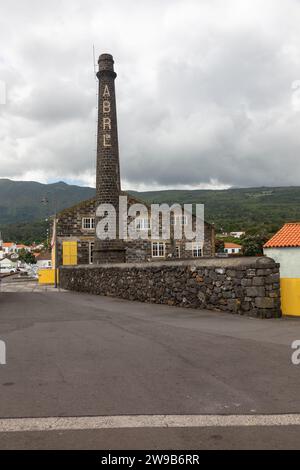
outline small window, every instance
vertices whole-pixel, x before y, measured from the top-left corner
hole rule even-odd
[[[181,225],[186,226],[188,223],[188,217],[185,215],[184,214],[181,218]]]
[[[95,218],[83,218],[82,221],[82,228],[86,230],[94,230],[95,228]]]
[[[170,218],[170,225],[180,225],[184,226],[187,225],[188,221],[188,219],[186,215],[178,216],[174,217],[174,213],[172,212],[171,211]]]
[[[136,218],[135,221],[135,226],[136,230],[141,231],[145,230],[149,230],[150,228],[150,219],[146,218]]]
[[[176,258],[180,258],[180,246],[177,245],[176,247],[175,256]]]
[[[192,251],[193,257],[201,257],[202,255],[202,249],[200,245],[198,244],[193,244]]]
[[[161,242],[153,242],[152,245],[152,257],[165,257],[165,243]]]
[[[93,264],[93,260],[94,248],[94,242],[90,242],[89,245],[89,264]]]

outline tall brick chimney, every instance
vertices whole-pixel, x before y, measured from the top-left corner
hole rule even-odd
[[[115,79],[117,75],[114,70],[114,61],[112,55],[108,54],[103,54],[98,58],[99,70],[97,74],[99,81],[98,122],[97,161],[96,188],[96,208],[101,204],[112,204],[116,210],[117,216],[117,240],[100,240],[96,237],[95,241],[93,258],[95,264],[115,262],[125,262],[125,251],[123,241],[118,240],[118,225],[119,203],[119,197],[121,189],[117,123],[115,88]],[[96,227],[99,220],[96,216]]]

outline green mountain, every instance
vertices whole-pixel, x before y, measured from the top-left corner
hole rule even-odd
[[[273,233],[281,227],[284,222],[293,221],[300,221],[300,187],[263,187],[259,188],[236,188],[224,190],[175,190],[140,192],[130,191],[140,199],[152,203],[203,203],[205,207],[205,217],[207,221],[215,223],[217,230],[234,231],[245,230],[251,233],[263,232]],[[44,220],[54,213],[55,205],[58,211],[71,206],[83,200],[93,197],[96,189],[85,187],[81,187],[60,182],[48,185],[35,182],[12,181],[5,179],[0,180],[0,229],[3,233],[5,239],[10,239],[20,242],[29,243],[33,241],[40,241],[46,238],[48,223]]]
[[[264,231],[268,233],[274,233],[281,227],[283,223],[291,221],[300,221],[300,187],[263,187],[259,188],[235,188],[224,190],[177,190],[155,191],[134,193],[140,198],[152,203],[201,203],[205,205],[205,220],[215,223],[217,230],[232,231],[247,231],[255,233],[259,231]]]
[[[43,184],[35,182],[21,181],[13,181],[6,179],[0,179],[0,227],[4,240],[28,244],[34,241],[41,242],[47,238],[47,230],[49,230],[49,223],[45,220],[55,213],[55,209],[58,211],[84,200],[93,197],[95,193],[95,189],[86,187],[81,187],[60,182],[52,184]]]
[[[60,182],[52,184],[43,184],[35,182],[21,181],[13,181],[6,179],[0,179],[0,225],[32,221],[48,217],[54,213],[56,207],[58,211],[93,196],[96,191],[92,188],[75,186]]]

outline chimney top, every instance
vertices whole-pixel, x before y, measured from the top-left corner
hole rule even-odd
[[[110,54],[104,53],[106,54],[101,54],[98,61],[99,67],[99,72],[106,71],[114,71],[114,63],[113,56]]]

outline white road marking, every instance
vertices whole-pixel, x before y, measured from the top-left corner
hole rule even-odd
[[[0,419],[0,433],[32,431],[51,431],[84,430],[110,429],[131,428],[166,428],[170,427],[174,428],[197,427],[225,427],[236,426],[240,427],[251,426],[279,426],[300,425],[300,414],[286,414],[282,415],[150,415],[108,416],[74,417],[23,418],[14,418]]]

